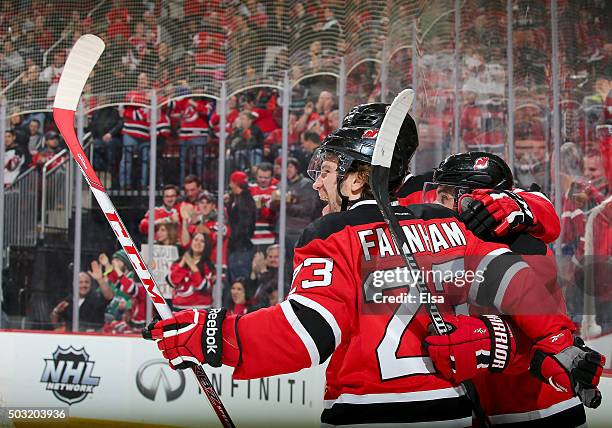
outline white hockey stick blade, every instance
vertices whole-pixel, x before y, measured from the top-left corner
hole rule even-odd
[[[412,89],[405,89],[397,95],[389,107],[384,118],[378,134],[372,158],[372,165],[376,165],[389,168],[391,164],[394,148],[403,122],[410,109],[414,99],[415,94]]]
[[[92,34],[86,34],[79,38],[71,50],[60,78],[53,107],[68,110],[76,111],[79,100],[89,76],[105,48],[105,45],[102,39]]]

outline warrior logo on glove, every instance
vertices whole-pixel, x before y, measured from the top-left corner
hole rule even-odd
[[[435,335],[429,336],[425,339],[428,353],[441,377],[456,383],[473,378],[479,371],[501,372],[509,365],[516,352],[517,347],[514,336],[509,326],[503,319],[496,315],[485,315],[479,318],[462,315],[458,316],[444,316],[445,322],[452,326],[451,333],[446,335]]]

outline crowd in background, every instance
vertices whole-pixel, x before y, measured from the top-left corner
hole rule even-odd
[[[55,93],[69,46],[83,33],[94,32],[105,39],[107,50],[86,89],[87,128],[93,138],[93,166],[112,191],[147,190],[151,132],[156,132],[158,152],[157,185],[163,200],[154,212],[156,244],[176,247],[178,256],[168,270],[169,295],[176,307],[209,305],[216,278],[216,234],[223,227],[224,298],[236,311],[248,311],[274,302],[278,273],[278,217],[281,197],[287,200],[286,269],[290,271],[291,249],[303,227],[320,215],[321,206],[305,175],[309,157],[329,132],[340,126],[339,103],[334,80],[313,74],[335,70],[349,46],[374,47],[383,28],[391,23],[356,6],[349,20],[337,1],[301,2],[213,1],[108,1],[92,13],[94,2],[81,2],[67,14],[49,2],[32,0],[26,9],[9,0],[0,4],[0,80],[9,100],[20,100],[9,111],[10,125],[5,135],[5,186],[9,187],[27,168],[52,168],[64,146],[48,113],[19,114],[22,110],[46,108]],[[534,182],[554,199],[562,199],[561,277],[575,312],[580,312],[582,288],[571,285],[583,283],[584,245],[589,215],[610,196],[598,143],[612,135],[611,39],[604,23],[605,1],[576,2],[559,0],[561,96],[561,189],[553,188],[550,23],[544,3],[517,1],[513,16],[515,128],[508,131],[508,119],[505,2],[468,1],[462,15],[459,116],[459,150],[486,150],[513,157],[516,185],[527,188]],[[420,95],[416,109],[421,143],[417,173],[434,166],[452,148],[454,133],[454,33],[441,24],[427,34],[420,25],[416,35],[420,52],[414,69],[412,48],[401,47],[390,54],[386,99],[414,82]],[[121,253],[100,256],[81,274],[83,299],[105,309],[96,322],[119,331],[141,321],[142,312],[132,273],[121,269]],[[281,174],[282,106],[277,88],[249,89],[228,97],[226,123],[226,153],[219,153],[220,118],[218,102],[212,98],[187,96],[192,92],[211,93],[219,81],[239,77],[245,84],[264,84],[288,68],[292,87],[289,121],[288,193],[281,196],[277,185]],[[379,100],[384,89],[381,63],[369,61],[351,64],[346,83],[346,105]],[[217,171],[219,158],[227,158],[224,225],[217,225]],[[401,20],[410,13],[410,1],[393,6],[394,19]],[[153,115],[148,107],[152,89],[157,90],[158,111]],[[140,224],[140,241],[146,241],[149,218],[145,216]],[[120,94],[102,94],[110,81],[114,88],[130,88]],[[514,153],[505,153],[510,131],[514,140]],[[51,318],[71,311],[62,303]],[[432,5],[429,12],[444,12],[439,5]]]

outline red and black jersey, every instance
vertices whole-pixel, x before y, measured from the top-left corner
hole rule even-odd
[[[278,188],[274,185],[271,185],[266,188],[263,188],[256,184],[249,184],[249,191],[254,198],[257,209],[257,215],[254,234],[251,238],[252,245],[269,245],[275,242],[276,235],[274,230],[276,222],[276,213],[271,208],[272,193]]]
[[[198,137],[207,137],[209,128],[209,117],[212,110],[212,105],[207,101],[202,99],[184,98],[174,102],[174,108],[181,118],[181,122],[179,132],[179,138],[182,140],[187,140]]]
[[[374,201],[367,200],[355,204],[349,211],[330,214],[319,219],[306,228],[295,249],[293,283],[287,299],[281,304],[245,315],[235,324],[235,318],[229,317],[223,327],[224,337],[240,337],[241,361],[225,359],[225,363],[236,367],[234,377],[238,379],[254,378],[293,372],[322,363],[331,357],[327,370],[323,423],[335,425],[344,424],[439,422],[445,426],[471,426],[471,406],[461,389],[438,377],[422,343],[428,334],[429,317],[424,304],[428,295],[419,295],[410,278],[396,273],[404,265],[390,236],[387,226]],[[441,311],[453,311],[453,306],[468,302],[484,307],[495,307],[502,313],[521,313],[521,305],[532,302],[541,279],[521,257],[502,244],[482,242],[464,227],[454,212],[440,205],[430,204],[394,208],[413,254]],[[437,272],[482,272],[481,276],[456,275],[439,281],[430,273]],[[540,338],[548,334],[546,322],[527,332]]]
[[[528,368],[534,341],[522,333],[523,339],[517,356],[510,367],[500,374],[483,374],[473,380],[480,396],[482,407],[493,425],[520,427],[532,424],[534,420],[552,426],[557,425],[578,426],[585,422],[585,413],[582,405],[576,397],[558,392],[529,373]],[[515,316],[519,326],[524,327],[535,338],[540,330],[557,331],[575,328],[565,313],[565,304],[556,280],[556,266],[554,255],[542,241],[551,242],[559,236],[559,223],[553,204],[540,192],[527,192],[514,188],[529,205],[536,218],[548,220],[539,222],[539,227],[529,232],[534,236],[524,233],[510,236],[503,241],[514,253],[523,255],[522,260],[530,265],[541,280],[539,287],[517,287],[517,293],[510,299],[516,301],[515,309],[510,309],[510,303],[505,309]],[[433,180],[433,173],[429,173],[410,177],[398,192],[397,196],[402,206],[417,203],[422,199],[423,183]],[[470,313],[477,314],[499,312],[499,300],[473,283]],[[500,285],[491,289],[501,290],[507,285],[503,277],[499,277],[494,282]],[[511,388],[513,392],[511,396],[500,395],[498,391]]]
[[[193,308],[202,309],[209,309],[212,303],[212,288],[215,281],[215,277],[212,268],[205,263],[202,264],[203,270],[194,272],[187,267],[181,266],[180,262],[176,262],[171,265],[168,281],[174,289],[172,302],[174,307],[178,309],[189,309]]]
[[[149,139],[150,131],[150,121],[148,109],[141,106],[128,104],[124,106],[123,119],[123,125],[122,134],[128,135],[132,137],[145,140],[145,139]],[[126,96],[126,103],[148,103],[148,102],[144,93],[137,90],[129,92]]]

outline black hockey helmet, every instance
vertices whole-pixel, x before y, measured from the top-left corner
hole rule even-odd
[[[315,181],[319,175],[321,163],[331,156],[338,164],[338,173],[339,181],[348,172],[354,171],[359,164],[370,165],[378,133],[389,105],[385,103],[371,103],[354,106],[342,121],[342,127],[329,134],[313,155],[308,170],[309,176]],[[389,185],[389,190],[393,191],[402,184],[403,178],[408,174],[410,161],[418,146],[418,137],[416,125],[412,117],[408,113],[404,120],[395,146],[390,170]]]
[[[467,152],[448,156],[434,171],[434,182],[441,184],[463,187],[471,189],[488,189],[511,190],[513,185],[513,175],[508,165],[498,156],[494,154],[486,152]]]

